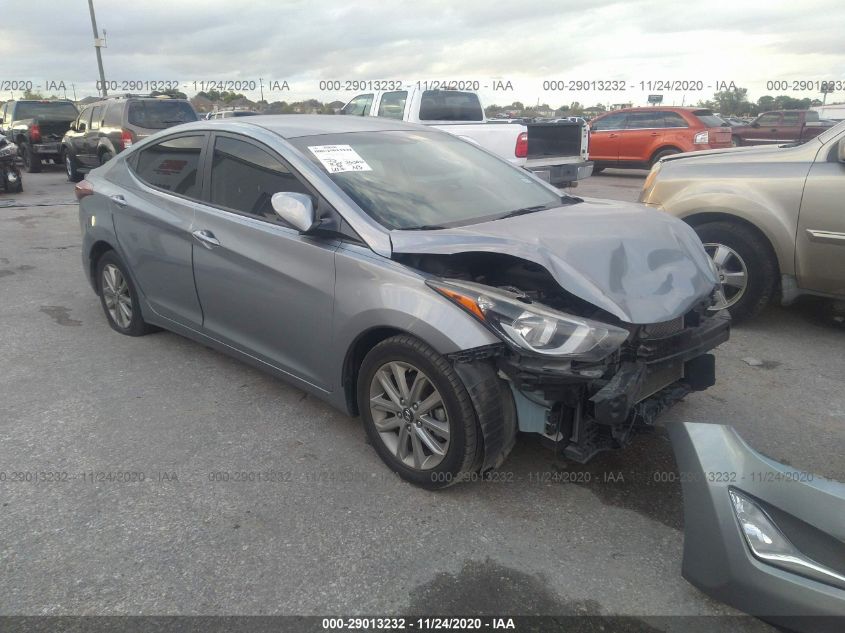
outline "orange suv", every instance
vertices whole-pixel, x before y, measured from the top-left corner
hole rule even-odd
[[[595,118],[590,123],[589,158],[595,163],[593,174],[607,167],[626,168],[649,168],[662,157],[676,153],[731,147],[731,130],[728,124],[707,109],[675,107],[642,107],[616,110]]]

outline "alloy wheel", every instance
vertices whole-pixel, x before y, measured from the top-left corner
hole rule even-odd
[[[119,268],[112,264],[107,264],[103,269],[101,287],[106,308],[112,320],[121,328],[128,329],[131,323],[133,314],[131,297],[128,284]]]
[[[726,307],[730,307],[738,302],[744,294],[748,283],[748,270],[744,260],[735,250],[723,244],[713,243],[705,243],[704,248],[715,264],[720,282],[722,286],[726,301]]]
[[[450,424],[444,402],[439,392],[429,378],[418,368],[406,362],[392,361],[381,366],[375,373],[370,386],[370,408],[374,425],[381,440],[392,454],[407,467],[423,471],[435,468],[446,456],[450,441]]]

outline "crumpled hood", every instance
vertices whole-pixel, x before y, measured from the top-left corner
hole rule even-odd
[[[519,257],[545,267],[565,290],[613,314],[628,323],[639,324],[657,323],[673,319],[685,313],[714,290],[718,282],[699,239],[690,226],[676,218],[643,205],[592,199],[580,203],[515,217],[448,229],[421,231],[390,231],[394,253],[437,254],[453,254],[471,252],[495,252]]]

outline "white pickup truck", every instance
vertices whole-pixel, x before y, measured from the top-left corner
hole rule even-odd
[[[454,90],[427,90],[412,86],[405,90],[389,91],[374,91],[357,95],[344,106],[340,113],[348,115],[388,117],[433,126],[474,143],[506,159],[515,165],[525,168],[558,187],[571,186],[577,180],[591,176],[593,164],[588,160],[588,131],[585,125],[570,121],[544,122],[523,124],[487,120],[477,93]]]

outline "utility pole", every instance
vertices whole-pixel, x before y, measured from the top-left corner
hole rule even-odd
[[[263,79],[261,78],[259,78],[260,88],[261,99],[262,103],[264,101],[263,84]]]
[[[103,42],[99,37],[93,4],[93,0],[88,0],[90,14],[94,38],[94,42],[100,78],[101,96],[107,96],[107,89],[103,65],[102,60],[101,49]]]

